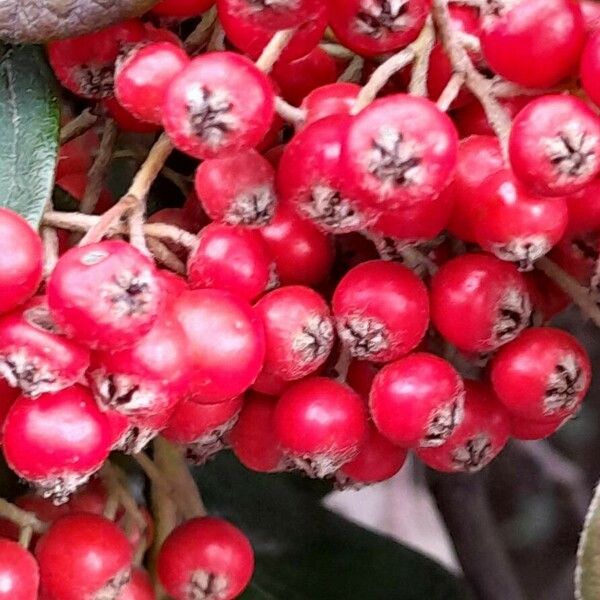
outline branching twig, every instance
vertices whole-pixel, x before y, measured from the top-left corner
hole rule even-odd
[[[211,39],[213,29],[217,20],[217,8],[215,6],[203,14],[200,22],[196,28],[185,40],[185,48],[192,54],[204,47]]]
[[[412,69],[411,77],[408,90],[411,94],[419,96],[427,96],[427,81],[430,57],[435,41],[435,34],[431,17],[429,17],[417,41],[418,41],[415,51],[415,58]]]
[[[356,55],[352,59],[344,71],[337,80],[343,82],[353,82],[360,81],[362,74],[364,66],[364,58],[360,56]]]
[[[255,64],[257,68],[266,73],[270,72],[277,61],[280,57],[283,51],[295,33],[295,29],[280,30],[273,36],[267,45],[263,50],[260,57],[257,59]]]
[[[138,527],[142,536],[147,527],[147,522],[140,510],[137,503],[127,488],[121,482],[116,468],[108,460],[103,466],[99,474],[109,495],[115,497]]]
[[[0,517],[8,520],[22,528],[31,528],[32,532],[41,534],[47,529],[47,525],[42,521],[33,513],[24,510],[2,498],[0,498]]]
[[[76,117],[67,123],[60,131],[60,144],[62,145],[80,136],[93,127],[97,122],[99,118],[97,115],[93,114],[91,108],[86,108]]]
[[[186,266],[166,245],[157,239],[151,238],[147,240],[148,248],[156,260],[173,272],[184,275],[186,272]]]
[[[460,73],[454,73],[437,100],[437,106],[442,111],[447,111],[452,103],[456,98],[460,91],[464,83],[464,75]]]

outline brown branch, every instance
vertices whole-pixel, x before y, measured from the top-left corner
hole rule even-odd
[[[419,38],[419,42],[416,51],[409,85],[408,89],[411,94],[419,96],[427,96],[427,81],[430,57],[435,41],[435,34],[431,18],[430,16],[427,20]]]
[[[87,108],[82,111],[82,113],[63,126],[60,132],[60,144],[62,145],[78,137],[86,132],[94,126],[98,122],[99,117],[93,113],[91,108]]]

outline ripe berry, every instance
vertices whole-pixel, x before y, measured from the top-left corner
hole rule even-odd
[[[156,597],[154,591],[150,578],[146,572],[139,568],[134,568],[132,571],[131,579],[122,589],[119,596],[116,600],[155,600]]]
[[[584,20],[586,32],[588,33],[588,40],[590,39],[592,34],[600,28],[600,6],[593,0],[581,0],[580,6]]]
[[[426,288],[419,278],[407,268],[399,264],[382,261],[370,261],[353,268],[342,279],[335,290],[332,301],[333,311],[339,336],[342,343],[354,357],[375,362],[386,362],[396,359],[414,349],[422,340],[429,322],[429,302]]]
[[[501,349],[493,359],[491,370],[491,379],[497,395],[511,413],[529,420],[562,420],[574,414],[579,408],[589,388],[591,377],[591,367],[589,358],[585,350],[573,336],[561,330],[543,327],[530,329],[524,332],[515,340]]]
[[[485,7],[482,22],[481,43],[484,56],[491,68],[499,75],[511,81],[527,87],[546,88],[557,84],[570,75],[576,70],[585,39],[584,21],[578,3],[567,0],[521,0],[514,2],[507,0],[500,0]]]
[[[277,30],[295,27],[300,23],[313,19],[319,13],[321,6],[321,0],[218,0],[219,16],[223,13],[236,13],[241,20],[256,23],[269,28],[276,32]]]
[[[345,179],[346,192],[355,197],[361,197],[366,204],[386,210],[412,206],[424,200],[434,198],[448,183],[456,166],[458,137],[456,130],[450,119],[429,100],[404,94],[395,94],[375,101],[357,115],[350,124],[342,152],[342,175]]]
[[[428,466],[441,472],[463,472],[472,473],[480,470],[492,461],[501,451],[507,442],[510,432],[510,424],[508,415],[488,385],[475,381],[465,381],[465,396],[464,419],[449,438],[442,446],[430,448],[419,448],[416,455]]]
[[[81,600],[85,598],[118,598],[121,591],[128,583],[131,573],[132,549],[124,533],[112,522],[101,516],[87,513],[81,513],[64,516],[55,521],[36,547],[36,555],[40,568],[41,586],[44,593],[51,598],[63,600]]]
[[[524,275],[533,306],[532,324],[542,324],[547,322],[567,308],[572,302],[571,297],[567,294],[545,275],[540,271],[534,270]]]
[[[163,17],[187,18],[196,16],[210,9],[214,4],[216,0],[161,0],[150,10],[154,14]]]
[[[22,308],[0,318],[0,374],[11,386],[20,388],[26,396],[36,397],[43,393],[59,391],[78,382],[84,374],[89,365],[90,359],[89,350],[85,347],[59,333],[50,315],[45,299],[35,298]]]
[[[376,217],[376,212],[371,210],[363,210],[363,206],[357,202],[357,198],[342,191],[342,184],[346,166],[340,160],[342,146],[351,117],[340,115],[333,115],[319,120],[309,125],[295,136],[286,146],[280,161],[277,174],[277,188],[282,200],[294,206],[303,217],[312,220],[322,231],[334,233],[344,233],[363,230]]]
[[[516,338],[527,325],[531,314],[531,304],[525,280],[513,265],[486,254],[466,254],[448,261],[432,279],[431,290],[431,318],[433,323],[444,338],[461,350],[468,352],[489,352]]]
[[[373,381],[380,369],[377,365],[369,362],[352,359],[349,364],[346,375],[346,383],[353,389],[366,401],[368,400]]]
[[[262,320],[265,330],[266,352],[263,371],[285,380],[296,380],[315,372],[325,362],[333,347],[334,339],[334,327],[329,308],[324,300],[318,293],[307,287],[297,286],[286,286],[273,291],[264,296],[255,306],[256,312]]]
[[[464,416],[464,385],[461,377],[447,361],[434,355],[425,353],[415,353],[387,365],[375,376],[369,396],[369,405],[372,418],[378,430],[394,444],[404,447],[437,447],[445,443],[462,421]]]
[[[152,415],[137,414],[129,415],[126,419],[126,427],[116,431],[111,431],[112,450],[120,450],[127,454],[133,455],[140,452],[160,433],[167,427],[170,416],[170,412],[165,412]],[[113,424],[115,413],[123,418],[123,414],[108,410],[105,414],[109,420],[113,419]],[[120,433],[120,437],[116,437],[116,433]]]
[[[594,179],[600,170],[600,119],[583,101],[573,96],[563,95],[546,95],[532,101],[517,115],[512,125],[509,142],[509,151],[510,161],[515,174],[525,185],[538,194],[556,196],[574,193]]]
[[[337,484],[342,487],[358,487],[387,480],[399,472],[405,462],[407,455],[407,451],[393,444],[378,432],[373,425],[369,424],[366,438],[361,445],[356,457],[341,467],[335,476]]]
[[[585,91],[591,100],[596,104],[600,104],[600,87],[598,83],[598,75],[600,72],[600,32],[594,31],[588,38],[581,58],[580,73],[581,82]],[[584,3],[581,4],[583,9]]]
[[[291,207],[281,205],[278,209],[272,222],[259,230],[268,247],[276,265],[276,272],[282,285],[302,285],[313,286],[323,282],[330,272],[334,259],[334,248],[331,238],[317,228],[313,223],[298,216]]]
[[[197,169],[195,180],[195,190],[204,210],[211,219],[224,222],[230,225],[237,225],[249,227],[261,227],[271,222],[275,211],[277,200],[274,189],[275,172],[269,162],[254,150],[249,150],[221,158],[203,161]]]
[[[254,553],[246,536],[238,529],[228,522],[217,518],[205,517],[190,520],[177,527],[166,539],[158,555],[157,570],[160,581],[169,595],[175,600],[187,600],[198,598],[229,600],[237,598],[250,582],[254,568]]]
[[[412,0],[402,3],[390,0],[328,0],[330,26],[342,44],[358,54],[365,56],[373,56],[400,49],[416,39],[424,24],[430,10],[430,0]]]
[[[120,104],[116,98],[112,97],[102,100],[102,106],[109,117],[113,119],[120,130],[128,132],[139,133],[154,133],[160,130],[159,126],[148,122],[139,120],[135,117]]]
[[[568,212],[568,219],[567,234],[573,236],[600,231],[600,180],[596,179],[588,184],[583,189],[576,193],[566,197]]]
[[[276,398],[250,391],[245,398],[243,407],[237,422],[226,437],[236,457],[246,468],[263,473],[272,473],[286,470],[287,464],[274,430],[274,413],[277,403]]]
[[[0,379],[0,446],[2,442],[2,430],[4,422],[9,411],[14,402],[20,393],[20,390],[15,389],[9,385],[7,381]]]
[[[252,390],[262,394],[266,394],[272,396],[279,396],[294,382],[286,381],[270,373],[263,371],[261,372],[251,387]]]
[[[162,120],[162,108],[168,87],[173,79],[189,64],[190,60],[185,51],[176,44],[166,41],[159,41],[149,44],[140,46],[129,52],[123,60],[119,61],[115,74],[115,95],[120,104],[137,119],[160,125]]]
[[[478,188],[480,199],[473,221],[477,242],[485,250],[492,253],[502,260],[518,263],[521,269],[530,270],[534,262],[549,252],[552,247],[562,238],[568,224],[568,212],[565,198],[549,198],[532,194],[517,180],[509,170],[502,170],[487,178]]]
[[[89,384],[101,409],[111,409],[127,415],[136,414],[152,415],[171,411],[186,391],[188,378],[191,370],[191,364],[188,358],[188,348],[186,336],[180,324],[171,315],[160,315],[150,332],[131,347],[116,352],[104,351],[93,354],[92,365],[87,374]]]
[[[67,334],[94,348],[105,348],[113,351],[131,345],[150,330],[162,305],[163,295],[153,262],[128,243],[121,241],[104,241],[99,243],[74,248],[65,253],[58,262],[48,282],[48,302],[53,316],[57,323]]]
[[[98,409],[92,396],[86,388],[77,385],[52,394],[43,394],[34,402],[23,396],[17,399],[8,413],[3,430],[3,449],[6,460],[11,469],[38,488],[47,496],[54,496],[57,502],[66,501],[69,495],[86,482],[93,473],[99,469],[108,456],[112,440],[108,420]]]
[[[132,46],[146,39],[146,33],[143,23],[137,20],[127,20],[90,34],[49,42],[48,47],[48,58],[54,72],[61,84],[70,91],[84,98],[99,99],[113,96],[114,75],[115,63],[121,53],[125,52]]]
[[[342,383],[321,377],[312,377],[300,381],[286,390],[279,400],[274,413],[275,432],[280,444],[286,455],[294,465],[312,477],[323,478],[333,474],[344,464],[356,456],[366,435],[367,427],[366,410],[363,402],[357,394]]]
[[[167,133],[176,147],[194,157],[203,159],[221,157],[256,146],[268,131],[274,116],[274,91],[270,81],[250,60],[240,55],[229,52],[213,52],[195,58],[171,83],[163,107],[163,123]]]
[[[33,556],[24,548],[16,542],[0,538],[0,600],[38,600],[39,574],[39,568]]]
[[[318,87],[303,98],[301,107],[305,112],[304,126],[308,125],[323,118],[334,115],[349,115],[355,103],[357,97],[361,89],[359,85],[353,83],[343,82],[338,82]]]
[[[453,203],[452,213],[448,226],[449,231],[454,235],[464,241],[475,242],[476,238],[475,219],[480,209],[481,197],[479,190],[482,183],[490,176],[503,168],[504,163],[499,141],[495,136],[474,135],[459,141],[457,165],[453,180],[450,184],[442,193],[440,197],[449,197]]]
[[[179,403],[170,418],[167,427],[162,432],[163,437],[170,441],[185,446],[185,455],[187,460],[199,465],[204,463],[215,454],[227,446],[224,438],[236,423],[242,406],[242,400],[240,396],[231,400],[215,404],[200,404],[196,402],[185,400]]]
[[[42,245],[39,236],[27,222],[18,214],[8,209],[0,208],[0,254],[1,258],[0,267],[0,313],[9,311],[28,300],[36,291],[42,279]]]
[[[256,379],[263,366],[265,351],[264,330],[260,319],[251,307],[244,301],[226,292],[206,289],[186,292],[179,297],[173,308],[175,316],[183,326],[188,341],[188,353],[192,363],[192,371],[188,377],[189,391],[193,400],[202,403],[216,403],[231,399],[243,393]]]

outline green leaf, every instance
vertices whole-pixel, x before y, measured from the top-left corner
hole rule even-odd
[[[599,484],[589,507],[579,545],[577,556],[577,564],[575,578],[576,600],[597,600],[600,596],[600,484]]]
[[[211,513],[223,515],[241,528],[251,539],[256,553],[257,565],[252,585],[243,596],[244,600],[460,600],[468,597],[459,580],[433,561],[387,538],[366,530],[327,510],[319,503],[319,493],[300,485],[294,475],[261,475],[245,470],[230,454],[223,453],[215,460],[194,473],[205,501]]]
[[[44,209],[52,193],[59,143],[59,108],[53,77],[47,65],[41,48],[32,46],[28,47],[1,46],[0,52],[0,205],[12,209],[26,218],[35,229],[39,226]]]

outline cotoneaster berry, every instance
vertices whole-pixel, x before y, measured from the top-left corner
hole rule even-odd
[[[380,370],[378,366],[370,362],[354,359],[350,361],[346,374],[346,383],[353,389],[367,402],[373,382],[375,377]]]
[[[0,538],[0,600],[38,600],[39,576],[39,568],[32,554],[16,542]]]
[[[186,18],[198,15],[210,9],[214,4],[216,0],[160,0],[151,10],[152,13],[162,17],[167,17]]]
[[[117,600],[154,600],[156,598],[150,577],[143,569],[138,568],[134,568],[129,582],[123,587]]]
[[[304,126],[308,125],[323,118],[334,115],[349,115],[361,90],[360,86],[354,83],[346,82],[336,82],[316,88],[303,98],[301,107],[305,112]]]
[[[190,520],[177,527],[165,541],[158,556],[157,569],[160,581],[168,593],[175,600],[189,600],[199,598],[226,600],[237,598],[249,583],[254,569],[254,553],[248,540],[241,531],[226,521],[217,518],[205,517]]]
[[[283,393],[275,409],[274,418],[276,436],[282,449],[293,465],[312,477],[322,478],[332,475],[344,464],[356,456],[367,431],[366,409],[364,403],[354,391],[342,383],[321,377],[311,377],[294,384]]]
[[[596,179],[587,185],[577,193],[566,196],[568,215],[567,235],[573,236],[600,231],[600,180]]]
[[[333,295],[332,306],[338,332],[341,342],[356,359],[385,362],[396,359],[414,349],[422,340],[429,322],[429,302],[426,288],[416,275],[403,265],[382,261],[369,261],[353,268],[342,278]]]
[[[126,416],[113,410],[104,413],[111,424],[111,437],[112,443],[111,450],[118,450],[122,451],[126,454],[134,455],[140,452],[157,436],[167,427],[170,417],[170,413],[166,411],[161,413],[151,415],[139,414],[134,414]]]

